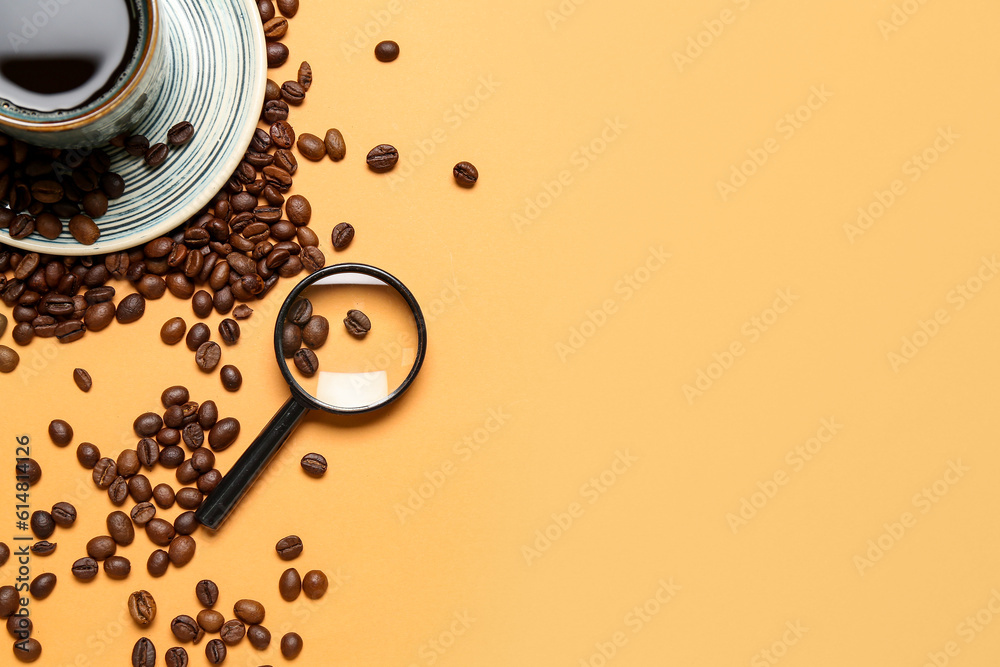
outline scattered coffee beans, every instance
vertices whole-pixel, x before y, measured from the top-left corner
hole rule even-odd
[[[225,643],[219,639],[211,639],[206,646],[205,652],[209,663],[215,665],[223,663],[227,656],[227,649]]]
[[[301,374],[306,377],[311,377],[315,375],[319,368],[319,361],[315,353],[309,349],[304,348],[296,351],[293,356],[293,360],[296,367]]]
[[[183,643],[199,643],[203,636],[204,632],[194,619],[186,615],[179,615],[172,620],[170,626],[171,631],[177,639]]]
[[[15,465],[15,472],[18,482],[27,482],[29,486],[33,486],[39,482],[42,475],[42,471],[40,466],[34,459],[26,458],[18,461]]]
[[[161,549],[156,549],[150,556],[147,561],[147,570],[151,576],[156,577],[163,576],[167,570],[170,562],[167,552]]]

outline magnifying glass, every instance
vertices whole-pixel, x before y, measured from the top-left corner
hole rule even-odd
[[[274,336],[277,364],[292,394],[195,513],[200,523],[214,530],[223,523],[310,409],[344,415],[370,412],[396,401],[414,381],[424,359],[426,348],[426,327],[421,309],[411,292],[394,276],[373,266],[351,263],[328,266],[310,275],[291,291],[278,313]]]

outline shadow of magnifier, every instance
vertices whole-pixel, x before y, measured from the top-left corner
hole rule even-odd
[[[423,362],[426,349],[426,326],[420,307],[411,292],[395,276],[375,267],[362,264],[339,264],[323,268],[296,285],[278,312],[274,341],[277,363],[292,394],[195,513],[199,523],[216,530],[227,518],[305,415],[312,409],[341,415],[361,414],[376,410],[397,400],[413,382]]]

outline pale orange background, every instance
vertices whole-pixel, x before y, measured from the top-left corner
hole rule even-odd
[[[128,592],[147,587],[160,603],[150,634],[163,655],[173,615],[198,611],[192,587],[203,576],[219,582],[224,610],[241,596],[262,599],[273,634],[294,626],[307,646],[297,665],[766,665],[765,649],[788,665],[925,665],[931,658],[961,667],[994,665],[1000,646],[1000,622],[986,605],[1000,586],[996,414],[1000,285],[989,281],[961,308],[952,292],[1000,249],[996,179],[1000,5],[984,1],[900,3],[918,11],[885,37],[878,24],[893,17],[893,3],[524,1],[490,3],[305,0],[288,36],[294,63],[273,76],[280,84],[305,57],[317,75],[307,103],[292,116],[299,131],[341,128],[349,149],[345,162],[303,165],[294,187],[311,198],[327,259],[372,262],[401,277],[431,313],[427,364],[408,397],[387,413],[354,421],[311,414],[233,520],[216,537],[199,536],[195,562],[154,581],[143,570],[151,546],[142,535],[123,553],[134,560],[131,579],[77,584],[67,573],[110,509],[68,450],[57,450],[44,435],[48,420],[61,416],[108,454],[134,442],[130,424],[172,383],[183,383],[244,424],[239,444],[219,457],[228,467],[287,394],[272,361],[269,321],[292,281],[282,282],[223,357],[243,370],[243,391],[226,395],[216,375],[201,375],[185,347],[165,348],[156,335],[162,322],[191,308],[168,297],[149,306],[144,319],[64,347],[41,341],[23,351],[20,372],[3,378],[4,503],[10,507],[15,434],[29,434],[46,476],[31,495],[34,508],[70,499],[82,514],[73,530],[57,532],[58,552],[31,567],[59,574],[57,591],[32,609],[47,665],[121,665],[140,633],[123,612]],[[320,603],[280,601],[274,541],[290,532],[302,535],[307,548],[295,566],[342,575]],[[941,308],[948,320],[910,362],[894,370],[888,357]],[[870,228],[850,242],[844,228],[898,179],[906,190]],[[725,202],[716,183],[766,145],[769,159]],[[391,176],[368,173],[363,155],[382,141],[397,145],[404,159]],[[932,145],[941,127],[959,136],[915,182],[906,162]],[[790,137],[782,119],[809,101],[812,87],[831,94]],[[944,476],[951,460],[968,468],[933,505],[914,497]],[[454,186],[450,167],[463,158],[478,165],[482,181],[470,192]],[[297,459],[315,449],[331,462],[324,480],[306,479]],[[227,665],[285,664],[279,655],[258,656],[245,642],[231,653]],[[359,229],[352,247],[334,256],[328,232],[343,220]],[[444,481],[414,514],[397,513],[421,485],[444,474]],[[370,50],[383,37],[399,41],[403,55],[391,66],[375,62]],[[801,468],[793,451],[819,432],[830,441]],[[701,370],[720,378],[690,403],[682,390]],[[736,533],[726,521],[745,499],[763,505]],[[680,71],[673,56],[702,34],[703,51]],[[84,396],[70,382],[75,365],[91,370],[95,389]],[[856,563],[881,536],[889,551],[861,573]],[[898,539],[882,533],[908,511],[916,521]],[[642,272],[653,247],[672,255],[656,272]],[[798,298],[782,314],[768,312],[781,289]],[[663,580],[681,587],[667,603],[654,601]],[[724,372],[710,364],[732,347],[740,353]],[[620,457],[610,488],[590,485]],[[545,529],[556,539],[526,558]],[[630,294],[623,276],[649,278]],[[629,615],[652,598],[648,620]],[[965,619],[985,607],[978,632]],[[830,440],[821,420],[843,425]],[[462,440],[478,436],[483,445],[474,453]],[[0,536],[13,531],[6,511]],[[762,334],[752,317],[772,322]]]

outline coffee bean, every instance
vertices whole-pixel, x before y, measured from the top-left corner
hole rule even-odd
[[[282,99],[291,105],[298,106],[304,102],[306,90],[296,81],[288,81],[281,85],[282,95]]]
[[[100,230],[91,217],[84,215],[75,215],[69,219],[69,230],[72,236],[80,243],[84,245],[91,245],[97,241],[100,236]]]
[[[279,592],[282,598],[287,601],[293,601],[298,598],[301,591],[302,582],[299,574],[295,568],[288,568],[282,574],[279,579]]]
[[[270,632],[264,627],[260,625],[251,625],[247,628],[246,635],[249,642],[256,650],[261,651],[266,650],[269,646],[271,638]]]
[[[122,177],[118,174],[111,172],[103,174],[100,178],[100,186],[102,190],[108,198],[114,200],[123,196],[125,187],[125,183]]]
[[[190,487],[184,487],[176,491],[176,501],[178,506],[187,510],[195,510],[201,505],[202,499],[202,494],[196,488]]]
[[[198,478],[199,474],[194,468],[190,460],[186,460],[176,469],[176,475],[177,481],[181,484],[188,484],[193,482]]]
[[[351,224],[343,222],[336,225],[332,233],[332,243],[335,250],[344,250],[351,242],[355,235],[355,230]]]
[[[288,28],[288,22],[283,18],[276,17],[263,24],[264,35],[266,40],[271,41],[279,40],[283,38],[287,32]]]
[[[372,171],[379,173],[384,173],[393,169],[397,162],[399,157],[397,150],[392,145],[386,144],[382,144],[373,148],[367,155],[367,164]]]
[[[188,535],[181,534],[176,536],[171,542],[168,548],[168,555],[171,562],[174,566],[182,567],[189,563],[194,557],[196,549],[196,545],[195,540]]]
[[[284,635],[281,640],[280,645],[282,655],[287,659],[295,659],[301,652],[303,648],[303,642],[301,636],[293,632],[289,632]]]
[[[348,311],[347,316],[344,320],[345,326],[350,334],[359,337],[363,337],[371,330],[371,320],[360,310],[353,309]]]
[[[222,451],[230,446],[238,436],[240,431],[240,424],[238,420],[234,418],[222,418],[211,429],[209,435],[209,444],[212,450],[217,452]]]
[[[265,23],[275,17],[275,8],[272,0],[258,0],[257,4],[261,19]]]
[[[165,447],[160,453],[160,464],[169,469],[176,468],[182,463],[185,457],[184,451],[179,447],[174,445]]]
[[[110,536],[101,536],[91,539],[86,546],[86,551],[89,556],[97,561],[102,561],[115,554],[117,547],[116,543]]]
[[[137,456],[141,465],[149,471],[158,463],[160,453],[159,446],[155,440],[148,438],[144,438],[137,443]]]
[[[318,349],[324,345],[329,335],[330,327],[328,320],[324,316],[313,315],[302,329],[302,341],[309,347],[313,349]]]
[[[224,389],[231,392],[235,392],[239,390],[243,381],[242,376],[238,368],[232,365],[224,365],[220,372],[220,376]]]
[[[200,318],[205,318],[209,316],[213,309],[213,298],[206,290],[199,290],[192,296],[192,307],[195,315]]]
[[[172,647],[165,653],[165,661],[166,667],[188,667],[189,663],[188,655],[185,649],[181,647]]]
[[[199,643],[203,636],[204,632],[194,619],[186,615],[179,615],[172,620],[170,627],[171,631],[178,640],[184,643]]]
[[[20,601],[20,597],[13,586],[5,585],[0,587],[0,618],[6,619],[18,611]]]
[[[314,352],[311,350],[304,348],[295,352],[293,356],[294,364],[301,374],[306,377],[311,377],[315,375],[319,368],[319,361]]]
[[[81,581],[89,581],[95,578],[98,572],[98,562],[93,558],[88,557],[79,559],[73,563],[71,570],[74,577]]]
[[[99,218],[103,216],[107,213],[109,202],[108,198],[102,191],[94,191],[86,194],[83,200],[83,208],[85,213],[91,218]],[[36,229],[37,227],[37,218],[36,220]]]
[[[206,645],[205,652],[209,663],[214,665],[223,663],[227,656],[227,649],[225,643],[219,639],[211,639]]]
[[[156,663],[156,653],[154,645],[148,638],[142,637],[135,644],[133,648],[131,661],[132,667],[155,667]]]
[[[268,68],[275,68],[280,67],[287,62],[289,55],[289,48],[282,43],[277,41],[272,41],[267,43],[266,53]]]
[[[167,145],[162,143],[158,143],[151,146],[144,156],[144,159],[147,165],[153,168],[161,166],[168,157],[169,149]]]
[[[168,139],[169,143],[175,146],[180,146],[187,143],[193,137],[194,131],[194,126],[189,122],[183,121],[174,125],[168,132]]]
[[[326,592],[328,588],[328,578],[321,570],[311,570],[304,575],[302,579],[302,589],[304,594],[310,599],[315,600],[321,598]]]
[[[151,594],[145,590],[139,590],[132,593],[128,599],[128,606],[129,612],[134,622],[140,626],[148,626],[155,618],[157,609],[155,600]]]
[[[326,260],[324,253],[317,247],[309,246],[301,249],[300,258],[303,265],[308,271],[313,272],[317,271],[325,266]]]
[[[382,41],[376,45],[374,53],[378,61],[386,63],[391,62],[398,58],[400,49],[397,43],[393,41]]]
[[[51,514],[47,511],[43,510],[37,510],[31,514],[30,521],[31,530],[38,538],[43,540],[48,538],[54,533],[56,525]]]
[[[276,98],[264,104],[263,117],[264,121],[272,124],[279,121],[287,120],[289,113],[289,108],[286,102],[280,99]],[[280,88],[275,83],[275,91],[280,98]],[[270,142],[270,135],[265,132],[268,137],[268,142]],[[274,46],[272,43],[268,49]],[[285,49],[284,45],[280,46]],[[284,57],[287,58],[287,53]]]
[[[137,474],[140,469],[140,465],[136,451],[131,449],[126,449],[121,452],[116,460],[118,474],[126,478],[132,477],[133,475]],[[159,424],[162,425],[162,420],[159,420]],[[146,413],[149,414],[156,414],[154,413]]]
[[[156,577],[162,576],[167,570],[170,562],[167,552],[161,549],[156,549],[150,556],[147,561],[147,570],[151,576]]]
[[[195,589],[196,597],[203,607],[210,608],[216,604],[219,596],[219,590],[217,585],[212,581],[207,579],[203,579],[196,584]],[[205,629],[213,633],[215,630]]]
[[[75,383],[82,392],[89,392],[92,387],[93,382],[89,373],[85,369],[77,368],[73,372],[73,378]]]
[[[220,636],[222,641],[228,646],[235,646],[242,640],[246,633],[246,627],[243,622],[233,619],[225,623],[220,630]]]
[[[283,356],[287,359],[291,359],[301,346],[301,328],[290,322],[284,325],[282,339],[282,348]]]
[[[146,412],[136,418],[133,424],[134,433],[140,437],[149,437],[155,435],[163,426],[162,418],[158,414],[151,412]]]
[[[310,320],[313,315],[313,307],[310,300],[306,298],[299,298],[293,303],[288,312],[287,319],[292,323],[302,328]]]
[[[116,580],[123,580],[129,576],[131,569],[131,563],[127,558],[115,555],[109,557],[104,561],[103,568],[106,575],[110,578]]]
[[[194,511],[184,511],[175,518],[173,526],[177,535],[190,535],[196,532],[201,524],[197,519]]]
[[[55,574],[49,573],[42,573],[35,577],[29,584],[29,590],[33,598],[37,600],[42,600],[48,597],[53,590],[57,582],[57,578]]]
[[[283,560],[292,560],[298,557],[303,552],[303,544],[301,538],[295,535],[290,535],[283,538],[276,543],[275,549],[279,556]]]
[[[98,448],[91,443],[83,442],[77,447],[77,459],[85,468],[92,469],[100,458],[100,452]]]
[[[15,614],[9,617],[6,622],[6,628],[9,634],[14,638],[18,640],[23,640],[29,638],[33,631],[33,624],[31,620],[28,616],[20,616]]]
[[[51,421],[48,427],[48,435],[57,446],[63,447],[69,444],[73,437],[73,429],[66,421],[59,419]]]
[[[53,505],[51,512],[52,519],[57,526],[64,528],[72,527],[76,520],[77,516],[77,510],[73,505],[67,502],[58,502]]]
[[[0,345],[0,373],[11,373],[16,369],[19,363],[19,357],[18,353],[9,347],[4,345]]]
[[[121,506],[125,502],[128,497],[128,487],[125,478],[119,475],[119,476],[115,478],[107,490],[109,498],[114,505]]]
[[[116,318],[119,323],[124,324],[134,322],[141,318],[145,311],[145,299],[141,294],[133,293],[125,297],[118,305],[116,312]]]
[[[33,486],[39,482],[42,475],[42,471],[40,466],[34,459],[28,458],[19,459],[15,465],[15,476],[19,482],[27,482],[29,486]]]
[[[288,18],[294,17],[298,11],[299,7],[299,0],[276,0],[276,4],[282,15]]]
[[[342,160],[346,154],[346,146],[344,138],[340,130],[334,128],[327,131],[324,142],[324,146],[326,153],[332,161],[336,162]]]
[[[261,624],[265,617],[265,608],[261,603],[250,599],[241,599],[234,604],[234,614],[240,620],[249,625],[257,624]]]
[[[116,318],[116,308],[114,304],[109,302],[104,302],[95,304],[86,309],[84,320],[88,331],[100,331],[106,328]]]
[[[173,506],[175,499],[175,494],[172,488],[168,484],[162,483],[154,486],[153,495],[154,502],[161,508],[168,509]]]
[[[233,345],[240,339],[240,329],[239,325],[235,320],[227,318],[222,321],[219,326],[219,333],[223,341],[228,345]]]
[[[58,323],[55,328],[54,334],[61,344],[81,339],[85,333],[84,323],[75,320]]]
[[[152,487],[150,481],[145,475],[138,474],[127,480],[129,494],[134,501],[138,503],[145,502],[152,498]]]
[[[31,215],[21,214],[15,217],[9,226],[9,233],[12,239],[22,239],[31,235],[35,229],[35,220]]]
[[[200,627],[207,633],[214,633],[219,632],[225,622],[224,616],[219,612],[213,609],[204,609],[198,613],[196,619]]]
[[[478,171],[475,166],[468,162],[463,161],[456,164],[453,170],[454,177],[458,185],[467,188],[473,187],[479,178]]]
[[[103,457],[96,462],[93,468],[92,476],[95,483],[100,489],[108,489],[117,476],[117,467],[115,461],[107,457]]]
[[[202,344],[198,349],[196,353],[196,362],[200,370],[204,372],[209,372],[215,369],[221,358],[221,348],[216,342],[209,341]]]
[[[146,500],[135,505],[131,511],[130,516],[133,524],[143,528],[151,519],[155,517],[156,509],[154,505]]]
[[[206,430],[211,429],[218,420],[218,408],[214,401],[209,400],[201,404],[198,411],[198,422],[201,427]]]
[[[233,317],[238,320],[244,320],[249,318],[252,314],[253,310],[244,304],[242,304],[233,309]]]
[[[176,297],[183,300],[190,299],[195,291],[194,284],[189,278],[182,273],[170,273],[165,279],[168,290]]]
[[[144,527],[148,538],[158,546],[165,546],[169,545],[175,534],[174,526],[166,520],[157,517],[149,521]]]
[[[34,336],[34,332],[30,323],[26,322],[21,322],[14,327],[12,331],[12,337],[17,344],[23,346],[29,345]]]
[[[0,567],[5,565],[10,555],[10,550],[8,546],[4,543],[0,541]]]
[[[303,133],[298,136],[296,145],[301,155],[312,161],[321,161],[326,155],[326,148],[324,142],[318,136],[308,133]]]
[[[45,540],[37,542],[31,546],[31,550],[34,555],[43,556],[51,555],[57,549],[57,543],[52,543]]]
[[[126,140],[124,146],[126,151],[133,157],[143,157],[149,148],[149,142],[147,138],[141,135],[132,135]]]
[[[295,131],[287,121],[280,120],[271,125],[270,130],[270,136],[272,141],[278,148],[289,149],[295,144]]]
[[[303,195],[293,195],[287,199],[285,206],[286,214],[291,222],[298,226],[308,224],[311,218],[312,211],[310,202]]]

